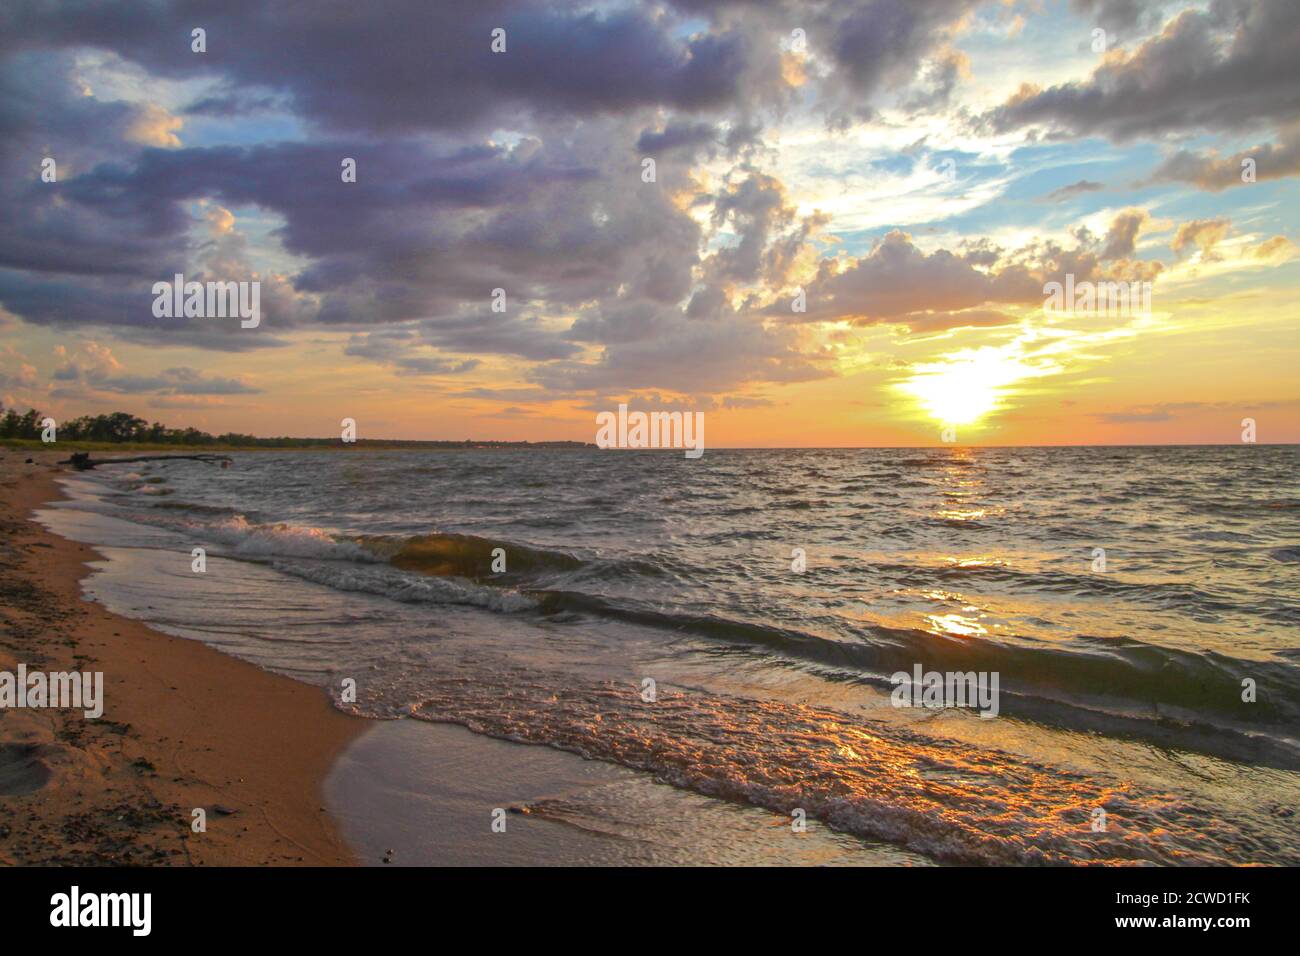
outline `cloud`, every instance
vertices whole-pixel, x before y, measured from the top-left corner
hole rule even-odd
[[[214,206],[208,210],[206,216],[209,226],[210,235],[215,239],[230,233],[233,229],[235,222],[235,218],[229,210],[219,206]]]
[[[1098,420],[1110,424],[1125,424],[1145,422],[1160,422],[1173,420],[1174,416],[1168,409],[1159,409],[1143,412],[1130,412],[1100,413],[1093,416]]]
[[[364,4],[337,8],[325,15],[313,6],[234,3],[206,7],[200,14],[209,38],[207,54],[192,54],[187,38],[197,16],[188,3],[153,4],[145,8],[126,1],[79,9],[75,16],[55,5],[7,5],[0,17],[1,51],[35,43],[48,47],[91,47],[109,51],[157,75],[180,80],[217,74],[226,85],[226,98],[245,89],[286,96],[296,111],[327,129],[399,134],[442,129],[485,128],[524,111],[589,115],[644,106],[666,106],[692,111],[724,104],[739,97],[738,79],[745,67],[745,45],[741,35],[723,31],[685,38],[674,30],[675,22],[632,7],[598,12],[575,5],[544,6],[531,2],[481,2],[432,5],[422,0],[393,0],[379,17]],[[492,30],[506,30],[506,53],[491,51]]]
[[[1171,244],[1172,250],[1181,258],[1194,248],[1200,251],[1202,261],[1213,261],[1216,257],[1214,253],[1214,247],[1227,236],[1230,226],[1229,220],[1223,218],[1189,221],[1180,225]]]
[[[801,353],[788,330],[770,330],[740,317],[709,320],[691,320],[679,315],[661,318],[661,334],[607,345],[597,363],[557,362],[538,366],[529,373],[529,381],[563,394],[586,392],[618,393],[658,388],[693,396],[717,394],[755,383],[808,381],[830,374]]]
[[[142,106],[127,126],[126,137],[129,141],[143,145],[162,148],[177,147],[181,146],[181,141],[175,132],[183,127],[183,120],[170,114],[165,108],[152,103],[147,103]]]
[[[183,113],[193,116],[202,116],[226,119],[256,114],[281,111],[287,108],[287,104],[273,96],[248,92],[235,91],[204,96],[184,107]]]
[[[1212,150],[1205,151],[1179,150],[1169,155],[1151,175],[1146,182],[1183,182],[1192,184],[1201,189],[1215,192],[1249,183],[1245,170],[1248,166],[1253,172],[1254,181],[1267,181],[1300,174],[1300,122],[1285,128],[1278,143],[1261,145],[1224,156]]]
[[[981,271],[951,251],[941,249],[929,254],[916,247],[908,234],[894,229],[875,245],[869,254],[837,270],[835,262],[822,262],[817,278],[806,288],[807,312],[796,317],[803,320],[849,319],[860,322],[900,320],[904,317],[934,311],[952,313],[991,302],[1025,301],[1035,296],[1041,298],[1041,289],[1027,273],[1009,273],[1003,277]],[[790,305],[783,304],[784,311],[790,314]]]
[[[1043,197],[1043,201],[1058,201],[1104,189],[1104,184],[1097,182],[1082,179],[1074,183],[1057,189]]]
[[[809,35],[829,45],[836,70],[833,75],[847,100],[861,97],[887,85],[902,86],[914,77],[926,54],[944,39],[978,3],[967,0],[937,0],[922,4],[899,0],[873,0],[867,3],[840,8],[843,17],[836,22],[819,24],[823,29]],[[937,75],[931,74],[931,91],[927,99],[936,102],[946,99],[963,61],[960,55],[950,51],[937,61]]]
[[[37,373],[35,368],[22,353],[18,352],[12,345],[7,344],[0,348],[0,389],[9,390],[21,388],[25,390],[34,387],[37,383]]]
[[[859,325],[888,323],[906,325],[914,332],[1009,324],[1019,320],[995,306],[1041,306],[1044,284],[1072,274],[1076,281],[1151,281],[1164,268],[1160,262],[1132,259],[1136,237],[1149,216],[1143,209],[1127,209],[1115,216],[1102,242],[1078,229],[1076,246],[1068,249],[1052,241],[1034,242],[1011,252],[982,241],[968,244],[957,251],[942,248],[927,252],[917,246],[910,235],[899,230],[888,232],[866,255],[853,259],[820,261],[816,277],[804,287],[806,312],[794,313],[789,297],[782,296],[764,308],[764,314],[794,322],[847,321]]]
[[[920,112],[940,109],[948,105],[959,80],[970,78],[970,60],[961,50],[949,49],[939,55],[923,68],[920,79],[921,89],[906,95],[901,104],[902,108],[911,112]]]
[[[286,345],[322,328],[344,333],[344,354],[406,376],[508,375],[532,401],[650,390],[721,402],[734,391],[834,374],[815,321],[899,325],[921,334],[1011,325],[1051,278],[1152,278],[1163,264],[1134,258],[1147,213],[1124,210],[1100,238],[1076,230],[1073,247],[1043,238],[990,203],[1012,178],[1003,148],[924,114],[963,111],[966,33],[979,33],[970,54],[983,63],[986,28],[1008,14],[971,0],[829,2],[673,0],[649,5],[491,0],[445,4],[398,0],[380,13],[364,6],[260,5],[234,0],[202,9],[209,53],[188,51],[195,9],[187,3],[11,4],[0,11],[0,125],[9,135],[0,162],[0,317],[160,348],[176,345],[235,351]],[[1131,52],[1113,52],[1087,80],[1024,92],[981,118],[985,128],[1045,127],[1051,134],[1157,138],[1177,149],[1176,133],[1267,125],[1294,103],[1277,70],[1287,14],[1222,0],[1184,12]],[[255,332],[210,320],[154,319],[151,285],[180,271],[188,278],[261,282],[263,323]],[[70,356],[65,387],[143,392],[172,402],[242,393],[244,379],[183,373],[130,374]],[[1159,5],[1117,0],[1074,0],[1075,12],[1131,34],[1159,27]],[[925,176],[916,154],[965,156],[961,185],[921,203]],[[870,203],[855,189],[877,173],[914,179],[903,202]],[[974,215],[1015,249],[976,239],[939,249],[922,238],[969,226]],[[1181,150],[1161,167],[1166,178],[1210,176],[1186,157],[1229,161]],[[864,152],[858,174],[817,150],[834,140],[842,153]],[[1044,197],[1057,202],[1104,188],[1083,178]],[[1280,152],[1260,156],[1261,179],[1294,165]],[[47,153],[59,158],[59,182],[41,183],[35,169]],[[807,290],[809,312],[792,315],[788,299],[796,283]],[[1271,240],[1250,253],[1271,263],[1284,247]],[[1041,156],[1033,139],[1015,163],[1033,169]],[[491,29],[506,29],[506,53],[490,51]],[[658,180],[641,180],[643,156],[656,157]],[[789,48],[792,28],[806,29],[807,50]],[[343,158],[356,160],[357,182],[341,180]],[[509,300],[505,313],[488,305],[499,287]],[[1210,240],[1186,234],[1176,255]]]
[[[564,339],[560,333],[545,329],[536,316],[515,317],[486,310],[478,310],[437,319],[426,320],[420,324],[420,333],[425,342],[431,345],[456,351],[509,355],[540,361],[568,358],[579,353],[582,347]]]
[[[152,375],[127,374],[122,365],[109,348],[95,341],[84,341],[74,349],[56,345],[55,356],[61,361],[51,375],[53,381],[61,383],[58,390],[65,395],[80,395],[90,392],[103,392],[126,395],[148,394],[174,396],[219,396],[256,394],[262,391],[239,379],[207,375],[199,370],[184,366],[169,368]]]
[[[1213,402],[1199,401],[1170,402],[1132,407],[1113,412],[1096,413],[1091,417],[1108,424],[1123,424],[1174,421],[1189,415],[1212,413],[1225,414],[1232,417],[1235,422],[1243,414],[1257,413],[1262,411],[1295,408],[1300,401],[1295,399],[1271,400],[1217,401]]]
[[[907,326],[914,333],[935,332],[963,328],[989,327],[1014,324],[1018,321],[1015,317],[1004,312],[986,309],[971,309],[963,311],[951,312],[947,311],[911,313],[898,317],[899,323]]]
[[[1250,253],[1253,257],[1261,259],[1272,259],[1276,257],[1283,259],[1288,258],[1294,245],[1290,239],[1284,236],[1278,235],[1264,241],[1254,248]]]
[[[454,360],[433,354],[422,348],[417,333],[413,330],[405,328],[388,328],[360,334],[354,334],[344,348],[344,354],[363,358],[395,368],[399,374],[426,376],[459,374],[473,370],[481,364],[478,359]]]
[[[1161,0],[1070,0],[1071,8],[1091,24],[1106,30],[1109,35],[1126,36],[1136,32],[1149,30],[1159,25]]]
[[[1114,218],[1108,230],[1103,248],[1098,257],[1104,260],[1124,259],[1133,255],[1137,238],[1142,228],[1149,220],[1149,216],[1144,209],[1126,209]]]
[[[1290,122],[1300,111],[1300,86],[1295,81],[1295,41],[1300,25],[1300,4],[1285,2],[1256,3],[1249,0],[1212,0],[1207,10],[1187,9],[1172,19],[1159,35],[1146,40],[1132,53],[1114,49],[1087,80],[1064,83],[1045,89],[1029,84],[981,118],[985,126],[998,134],[1028,126],[1041,126],[1058,135],[1078,136],[1101,135],[1117,141],[1157,137],[1170,132],[1243,130],[1262,124]]]
[[[661,130],[644,129],[636,142],[636,149],[640,152],[649,155],[656,155],[675,150],[688,150],[693,154],[702,148],[714,145],[719,141],[719,130],[711,123],[672,120]]]
[[[726,224],[732,227],[739,240],[737,244],[721,249],[716,255],[716,273],[724,278],[751,281],[757,278],[763,265],[763,257],[773,232],[793,222],[794,209],[786,204],[782,184],[773,177],[752,172],[739,183],[731,186],[714,197],[712,218],[715,228]]]

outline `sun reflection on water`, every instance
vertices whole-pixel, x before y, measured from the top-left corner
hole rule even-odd
[[[967,637],[985,636],[988,632],[976,619],[955,613],[950,613],[943,615],[926,615],[925,619],[929,625],[930,633],[941,634],[948,634]]]

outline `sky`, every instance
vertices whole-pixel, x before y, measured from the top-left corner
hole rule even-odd
[[[1292,0],[863,0],[668,0],[662,3],[464,2],[8,2],[0,8],[0,402],[64,419],[120,409],[172,425],[264,435],[329,436],[351,417],[361,438],[595,440],[596,414],[618,408],[702,411],[710,447],[1237,443],[1251,418],[1260,442],[1300,442],[1300,192],[1300,4]],[[155,315],[155,283],[257,282],[261,318]],[[1146,290],[1124,301],[1052,303],[1052,282],[1078,290]]]

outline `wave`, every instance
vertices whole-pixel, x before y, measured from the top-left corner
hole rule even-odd
[[[475,580],[506,575],[515,578],[549,572],[575,571],[584,566],[583,560],[567,552],[543,549],[464,534],[445,533],[406,537],[364,536],[354,539],[358,545],[396,567],[430,576],[457,576]],[[504,561],[505,572],[493,571],[494,564]]]
[[[987,639],[958,639],[914,629],[871,626],[854,642],[827,639],[796,630],[713,615],[667,612],[646,606],[632,607],[579,592],[536,592],[543,613],[593,615],[751,648],[764,648],[785,657],[838,669],[845,678],[889,686],[888,677],[921,664],[926,671],[999,673],[1003,713],[1072,729],[1129,733],[1198,751],[1300,769],[1300,743],[1292,739],[1300,723],[1300,670],[1285,662],[1236,659],[1211,652],[1183,651],[1133,640],[1081,636],[1058,644],[1018,645]],[[1254,682],[1256,701],[1242,701],[1245,680]]]
[[[206,505],[181,501],[157,501],[151,507],[157,509],[181,511],[198,515],[209,515],[229,518],[242,513],[235,509],[227,506]],[[244,513],[244,519],[249,521],[248,514]]]
[[[449,532],[412,536],[334,536],[318,528],[252,524],[239,515],[205,525],[205,534],[233,546],[233,556],[272,559],[276,569],[341,590],[363,591],[403,602],[464,604],[504,613],[535,611],[551,617],[593,617],[771,651],[782,657],[838,668],[850,677],[880,683],[920,662],[927,670],[998,672],[1006,713],[1080,729],[1124,730],[1229,754],[1244,747],[1254,758],[1300,766],[1300,752],[1285,744],[1276,755],[1272,743],[1245,740],[1252,730],[1300,727],[1300,670],[1286,662],[1236,659],[1217,653],[1179,650],[1136,640],[1080,636],[1065,641],[1033,644],[950,637],[916,629],[869,626],[849,640],[828,639],[794,629],[717,615],[668,610],[634,598],[601,596],[574,588],[586,581],[606,583],[621,576],[669,578],[684,571],[641,560],[590,557],[498,539]],[[1130,584],[1100,575],[1016,571],[1002,564],[919,566],[881,564],[877,568],[932,584],[936,578],[982,575],[1013,580],[1032,579],[1038,588],[1076,592],[1087,588],[1118,596],[1136,595],[1159,606],[1215,608],[1220,601],[1187,585]],[[1256,701],[1242,702],[1243,681],[1254,681]],[[506,571],[493,572],[493,562],[503,554]]]
[[[972,579],[1019,585],[1030,591],[1061,593],[1079,596],[1092,595],[1125,599],[1159,608],[1184,611],[1191,608],[1201,612],[1230,611],[1239,606],[1229,599],[1204,589],[1178,582],[1129,581],[1121,577],[1119,572],[1096,573],[1072,572],[1048,568],[1021,571],[1001,561],[980,563],[949,563],[937,565],[876,562],[871,566],[878,572],[887,573],[899,583],[918,587],[932,586],[936,580],[968,581]],[[970,526],[973,522],[956,522],[960,526]]]
[[[832,669],[838,678],[886,685],[891,674],[910,671],[919,662],[927,671],[999,673],[1003,713],[1067,728],[1136,735],[1194,750],[1288,767],[1300,767],[1300,746],[1294,738],[1300,723],[1300,669],[1286,660],[1243,660],[1208,651],[1181,650],[1131,639],[1080,635],[1068,640],[1030,643],[956,637],[907,628],[867,625],[840,639],[714,613],[692,613],[661,604],[677,581],[693,577],[692,568],[674,566],[665,559],[609,558],[460,533],[345,536],[314,527],[250,521],[244,514],[179,517],[151,512],[145,519],[226,546],[214,555],[268,563],[281,572],[340,590],[365,592],[405,603],[462,604],[508,614],[535,612],[559,621],[593,617],[771,653],[773,662],[805,662]],[[1215,595],[1181,584],[1137,584],[1106,576],[1052,571],[1022,572],[997,562],[977,565],[948,564],[935,567],[877,563],[872,567],[901,581],[933,586],[936,580],[977,576],[1070,593],[1092,592],[1144,601],[1158,606],[1212,612],[1225,604]],[[591,582],[604,589],[620,577],[658,581],[639,593],[637,580],[619,596],[591,593]],[[1257,698],[1249,704],[1241,699],[1246,681],[1253,682]],[[494,559],[504,555],[505,571],[494,572]]]
[[[788,815],[798,809],[836,829],[862,837],[885,840],[945,862],[964,864],[1175,864],[1224,865],[1248,862],[1300,862],[1267,819],[1228,823],[1184,794],[1139,787],[1099,773],[1085,774],[988,747],[975,747],[808,704],[659,688],[654,703],[642,701],[634,684],[597,683],[523,668],[432,675],[411,715],[419,719],[459,724],[479,733],[522,743],[540,744],[651,773],[662,783]],[[1092,813],[1102,807],[1112,822],[1101,832],[1092,832]]]
[[[364,562],[382,560],[354,542],[335,536],[319,528],[282,523],[264,524],[250,522],[244,514],[237,514],[224,520],[200,524],[195,530],[212,539],[232,547],[234,555],[244,557],[294,557]]]
[[[514,613],[536,609],[538,603],[535,598],[517,591],[488,587],[463,579],[451,577],[429,577],[409,574],[384,564],[364,565],[333,561],[273,561],[272,567],[284,573],[339,590],[368,593],[403,603],[423,603],[468,605],[503,613]]]

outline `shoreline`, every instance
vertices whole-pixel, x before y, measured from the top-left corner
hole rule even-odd
[[[34,509],[65,497],[56,480],[55,452],[0,453],[0,671],[14,672],[21,662],[31,671],[103,671],[103,716],[91,721],[78,709],[0,709],[0,865],[357,865],[359,861],[325,808],[323,784],[339,755],[368,728],[366,721],[338,712],[317,688],[263,670],[197,642],[166,635],[81,598],[81,582],[100,555],[93,548],[55,536],[31,519]],[[195,808],[205,810],[206,832],[192,832]]]

